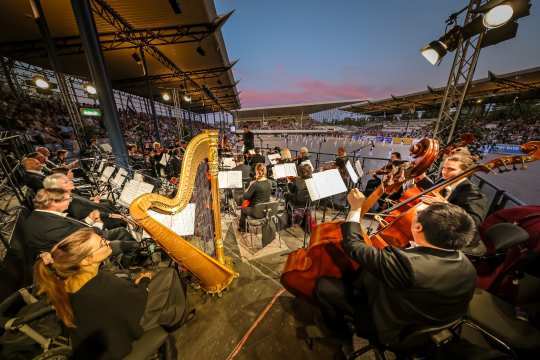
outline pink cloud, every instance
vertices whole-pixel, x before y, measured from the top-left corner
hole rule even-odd
[[[270,90],[242,89],[240,96],[243,107],[251,107],[275,105],[283,105],[308,102],[375,98],[379,98],[390,93],[390,89],[380,89],[358,85],[350,82],[346,82],[336,83],[313,79],[303,79],[284,86],[291,90]]]

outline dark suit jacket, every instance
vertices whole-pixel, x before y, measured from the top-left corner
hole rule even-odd
[[[366,245],[359,234],[360,224],[352,222],[342,224],[343,247],[349,256],[360,263],[362,271],[354,285],[368,296],[369,310],[380,341],[384,343],[396,342],[402,331],[421,325],[441,325],[457,319],[466,313],[468,305],[475,289],[476,271],[466,256],[461,251],[449,251],[425,247],[410,248],[403,250],[389,246],[382,250]]]
[[[479,191],[478,187],[469,180],[467,179],[462,182],[455,188],[447,199],[451,203],[461,207],[472,217],[477,227],[481,224],[487,212],[487,200],[485,195]]]
[[[310,199],[309,193],[306,186],[305,179],[300,178],[296,178],[295,181],[288,184],[288,192],[285,196],[287,200],[292,202],[295,206],[306,206]]]
[[[43,188],[43,180],[44,180],[46,176],[44,174],[40,174],[32,172],[25,171],[23,180],[26,186],[27,186],[35,192]]]
[[[34,210],[26,220],[23,226],[23,234],[30,253],[31,259],[35,259],[38,254],[43,251],[48,251],[57,243],[67,236],[78,230],[87,226],[75,220],[46,212]]]

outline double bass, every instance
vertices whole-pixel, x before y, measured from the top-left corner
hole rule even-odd
[[[353,260],[344,252],[341,244],[342,240],[341,227],[342,222],[333,222],[319,225],[313,230],[308,248],[302,248],[290,254],[288,258],[280,280],[284,287],[290,292],[297,296],[302,297],[310,301],[314,301],[314,292],[317,280],[321,277],[330,277],[341,278],[355,272],[361,266]],[[525,169],[528,162],[540,160],[540,141],[533,141],[520,146],[525,155],[511,156],[503,156],[472,168],[460,174],[418,194],[386,211],[391,212],[447,186],[454,184],[478,171],[489,172],[497,168],[503,172],[517,169],[516,165],[521,164],[521,168]],[[426,205],[422,202],[404,211],[400,217],[393,222],[382,228],[372,235],[362,234],[365,242],[370,245],[380,248],[390,245],[403,248],[408,245],[411,238],[410,229],[411,222],[419,207]],[[397,237],[390,233],[401,226],[401,234]],[[362,214],[366,213],[363,205]],[[369,198],[364,202],[364,206],[368,202]]]
[[[343,250],[342,245],[341,222],[331,222],[317,225],[310,236],[310,242],[308,248],[301,248],[289,254],[284,270],[281,276],[281,282],[286,289],[297,296],[312,300],[317,279],[323,276],[340,278],[345,274],[354,272],[358,269],[359,265],[347,256]],[[424,139],[411,147],[411,155],[415,158],[414,162],[401,164],[402,168],[397,173],[390,176],[385,176],[381,184],[366,200],[362,209],[362,215],[385,193],[390,194],[401,186],[405,181],[426,171],[434,161],[439,151],[438,141],[431,139]],[[369,244],[381,248],[389,245],[379,236],[369,237],[363,233],[364,240]]]

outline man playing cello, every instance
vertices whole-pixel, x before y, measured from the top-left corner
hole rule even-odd
[[[316,298],[320,304],[325,322],[338,336],[350,339],[352,335],[345,322],[346,317],[354,319],[357,334],[370,338],[375,336],[384,344],[396,343],[402,333],[412,326],[436,326],[452,322],[465,314],[475,287],[476,272],[473,266],[460,250],[473,239],[475,231],[474,222],[464,210],[455,205],[444,203],[434,203],[418,213],[412,223],[411,229],[413,236],[411,243],[415,246],[403,250],[389,246],[383,249],[378,249],[365,243],[361,234],[360,219],[361,207],[366,197],[357,189],[352,189],[348,196],[348,201],[351,209],[346,222],[342,224],[343,248],[348,255],[360,264],[360,269],[352,279],[340,279],[324,277],[318,279],[316,289]]]

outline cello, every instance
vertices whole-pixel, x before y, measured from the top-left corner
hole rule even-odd
[[[360,265],[348,257],[342,247],[341,222],[328,222],[316,226],[311,235],[309,244],[307,248],[301,248],[289,254],[283,271],[280,280],[284,287],[290,292],[297,296],[313,301],[313,295],[318,278],[325,276],[340,278],[350,273],[354,273]],[[381,184],[365,201],[361,211],[362,215],[377,201],[380,196],[386,192],[391,193],[400,187],[405,181],[426,171],[431,165],[439,151],[438,141],[430,139],[424,139],[411,147],[411,153],[416,160],[412,163],[406,163],[400,164],[401,168],[390,176],[385,176]],[[362,235],[367,244],[382,248],[388,245],[380,236],[368,237],[366,233]],[[389,244],[398,246],[401,244]]]

